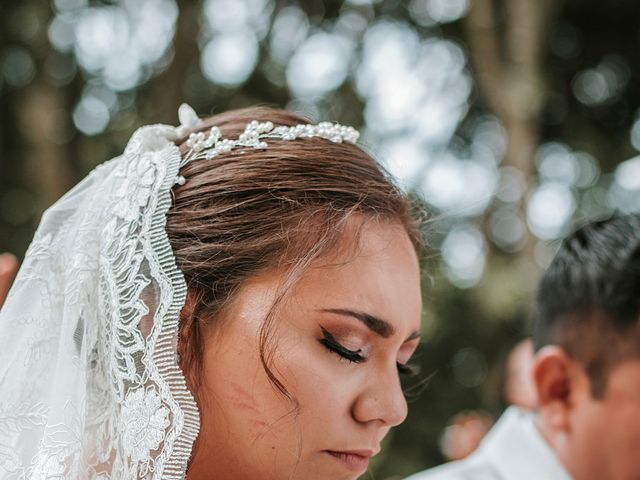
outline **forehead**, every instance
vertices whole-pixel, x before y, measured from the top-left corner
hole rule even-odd
[[[382,222],[371,222],[363,225],[358,229],[347,230],[340,248],[327,257],[320,259],[306,271],[292,292],[292,300],[303,303],[309,308],[315,309],[338,308],[356,309],[384,319],[390,323],[395,324],[404,332],[409,329],[418,330],[422,306],[421,302],[419,265],[415,250],[407,233],[401,226]]]
[[[365,224],[354,222],[345,232],[334,250],[319,258],[297,276],[292,277],[289,270],[271,270],[246,280],[233,300],[225,309],[224,317],[239,317],[245,320],[239,324],[251,329],[259,328],[262,321],[268,317],[275,306],[277,311],[287,315],[279,318],[299,327],[307,325],[310,315],[323,310],[351,310],[374,316],[389,323],[398,334],[406,337],[420,329],[422,306],[419,265],[415,249],[406,231],[399,225],[377,222]]]

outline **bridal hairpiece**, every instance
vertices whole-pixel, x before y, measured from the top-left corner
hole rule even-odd
[[[182,165],[196,159],[210,159],[220,154],[229,152],[234,149],[243,148],[265,149],[269,146],[265,140],[276,139],[289,141],[304,138],[320,137],[339,144],[345,141],[355,143],[359,137],[359,132],[352,127],[330,122],[322,122],[316,125],[310,124],[300,124],[293,126],[276,126],[271,122],[259,122],[254,120],[247,124],[243,133],[236,140],[222,137],[220,129],[216,126],[211,127],[207,132],[195,132],[190,134],[186,142],[189,149],[183,160]],[[182,104],[179,111],[179,116],[181,123],[180,132],[185,133],[190,129],[202,126],[202,122],[190,106]]]

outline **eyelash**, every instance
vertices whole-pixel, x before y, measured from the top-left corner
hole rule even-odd
[[[320,327],[324,337],[320,341],[329,351],[338,355],[342,358],[353,363],[362,363],[366,361],[366,358],[361,354],[361,350],[351,350],[346,348],[336,341],[333,335],[323,327]],[[412,376],[417,374],[417,370],[414,366],[406,364],[397,363],[397,368],[400,375],[405,376]]]
[[[336,341],[333,335],[323,327],[321,327],[323,337],[320,341],[328,350],[353,363],[361,363],[367,360],[365,357],[361,355],[361,350],[351,350],[346,348]]]

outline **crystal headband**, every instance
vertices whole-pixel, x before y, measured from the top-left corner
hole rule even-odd
[[[269,146],[265,140],[274,139],[291,141],[300,138],[320,137],[336,143],[348,142],[355,143],[359,137],[359,132],[352,127],[328,122],[322,122],[316,125],[310,124],[300,124],[293,126],[274,126],[272,122],[259,122],[254,120],[247,124],[243,133],[236,140],[223,138],[220,129],[215,126],[211,127],[208,132],[201,132],[191,133],[185,144],[190,148],[184,156],[181,166],[197,159],[210,159],[220,154],[229,152],[234,149],[243,148],[265,149]],[[181,126],[177,128],[179,132],[184,134],[188,129],[195,128],[202,125],[202,121],[190,106],[184,104],[180,106],[179,115]]]

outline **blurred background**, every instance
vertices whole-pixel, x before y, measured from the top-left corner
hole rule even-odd
[[[528,334],[535,283],[553,255],[557,240],[579,223],[620,211],[640,211],[640,2],[633,0],[408,0],[202,0],[25,0],[0,3],[0,250],[23,256],[43,210],[97,165],[121,152],[134,128],[149,123],[177,124],[177,105],[188,101],[201,115],[259,103],[286,107],[316,120],[329,119],[360,127],[364,142],[408,190],[427,204],[430,214],[426,229],[431,249],[425,276],[424,344],[418,356],[422,377],[406,385],[411,402],[409,420],[393,432],[367,478],[392,480],[444,461],[451,417],[472,410],[482,428],[505,407],[505,359],[510,348]]]

